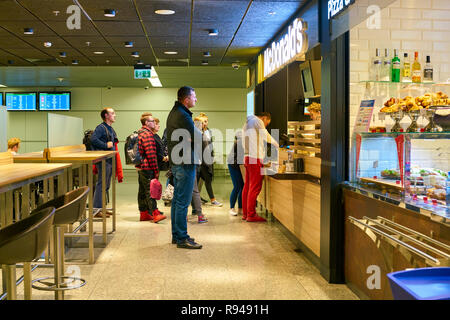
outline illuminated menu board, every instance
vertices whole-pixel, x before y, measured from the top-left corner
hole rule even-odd
[[[39,110],[44,111],[66,111],[70,110],[71,106],[71,96],[70,92],[59,92],[57,93],[39,93]]]
[[[36,93],[32,93],[16,92],[12,93],[7,91],[6,96],[6,105],[8,111],[35,111],[37,106],[36,101]]]

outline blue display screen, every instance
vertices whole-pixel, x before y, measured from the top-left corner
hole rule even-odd
[[[18,92],[16,93],[6,93],[6,102],[7,110],[12,111],[35,111],[36,109],[36,93],[28,93]]]
[[[0,105],[3,105],[3,93],[0,92]]]
[[[71,96],[70,92],[66,92],[62,93],[39,93],[39,109],[42,111],[66,111],[70,110],[71,106]]]

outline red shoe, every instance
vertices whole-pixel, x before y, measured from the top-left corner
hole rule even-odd
[[[141,211],[140,214],[140,221],[148,221],[153,220],[153,217],[150,215],[148,211]]]
[[[198,223],[204,223],[208,222],[208,220],[203,214],[202,216],[198,216]]]
[[[246,221],[249,222],[266,222],[266,219],[263,218],[257,215],[256,215],[252,217],[247,217]]]
[[[158,209],[155,209],[153,212],[153,219],[154,223],[158,223],[158,222],[167,218],[166,216],[162,215]]]

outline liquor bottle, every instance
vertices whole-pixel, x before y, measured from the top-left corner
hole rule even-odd
[[[382,72],[382,76],[381,81],[391,81],[391,61],[389,53],[389,49],[385,49],[385,56],[383,59]]]
[[[408,53],[404,53],[403,67],[402,70],[402,82],[412,82],[411,73],[411,65],[410,60],[408,56]]]
[[[422,80],[422,75],[421,64],[420,64],[418,56],[418,52],[415,52],[415,59],[412,65],[412,82],[416,83],[420,83]]]
[[[382,60],[380,54],[380,50],[378,49],[376,49],[376,54],[374,58],[372,59],[372,63],[370,73],[371,71],[371,80],[376,81],[380,81],[381,79]]]
[[[394,51],[394,57],[391,62],[391,67],[392,65],[391,72],[391,76],[392,82],[400,82],[400,74],[401,64],[400,59],[398,56],[398,51],[396,48]]]
[[[424,74],[423,81],[426,82],[433,82],[433,67],[431,63],[431,59],[430,56],[427,56],[426,59],[426,63],[424,69]]]

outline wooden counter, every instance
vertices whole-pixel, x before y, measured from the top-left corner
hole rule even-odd
[[[407,259],[403,251],[400,251],[399,246],[387,248],[389,244],[382,240],[375,243],[365,231],[350,221],[349,217],[363,220],[364,216],[373,219],[381,217],[413,230],[440,242],[446,245],[450,245],[450,226],[445,223],[433,220],[429,217],[408,209],[355,192],[344,187],[343,193],[345,216],[345,242],[344,246],[345,254],[345,278],[349,287],[357,293],[360,297],[378,300],[392,299],[391,289],[386,274],[393,271],[399,271],[409,268],[430,267],[419,256]],[[380,287],[369,289],[367,283],[371,282],[369,278],[378,266],[380,271]],[[441,250],[450,254],[449,248]],[[421,240],[424,238],[416,238]]]
[[[48,163],[46,154],[43,150],[42,152],[33,152],[21,154],[13,155],[14,163]]]

